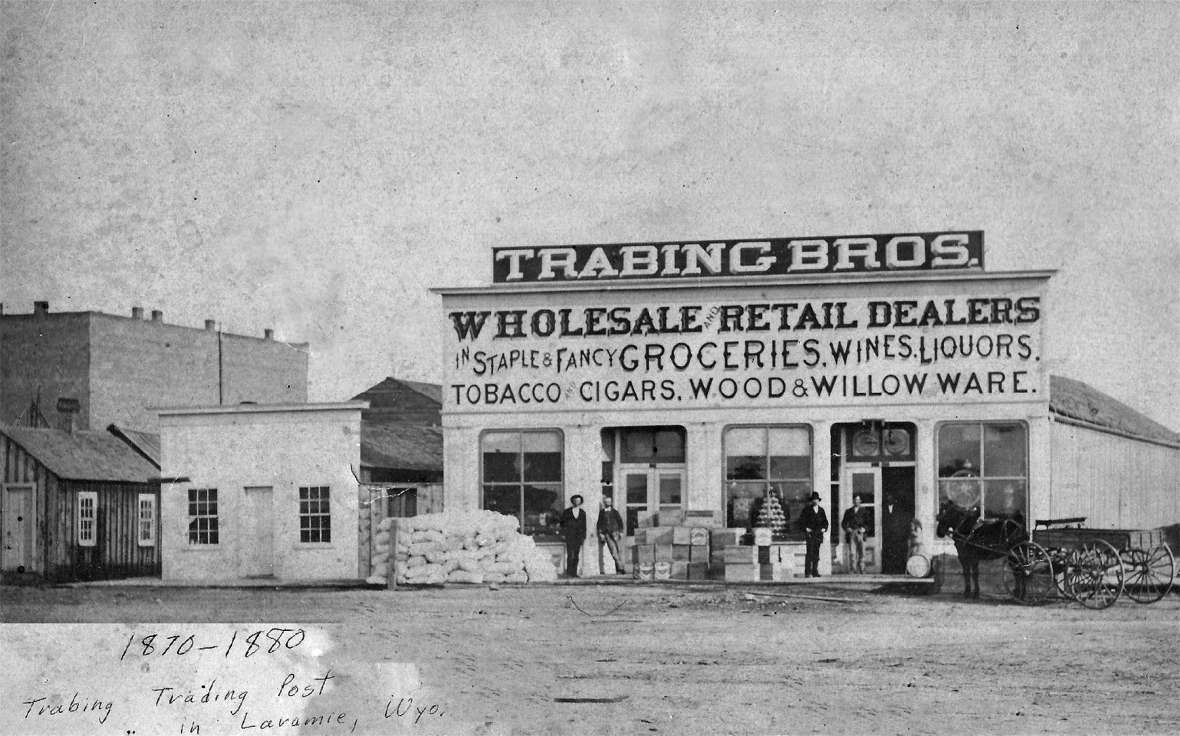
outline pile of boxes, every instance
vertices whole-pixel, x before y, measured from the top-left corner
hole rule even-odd
[[[745,529],[731,529],[715,529],[711,535],[711,544],[714,551],[711,562],[715,578],[736,582],[783,582],[802,572],[805,558],[805,544],[798,543],[772,542],[768,529],[755,529],[753,544],[743,544],[747,535]]]
[[[713,579],[737,582],[780,582],[801,575],[804,567],[805,545],[801,542],[772,542],[769,529],[756,529],[752,545],[746,528],[721,528],[720,514],[709,511],[672,510],[640,514],[630,553],[630,563],[636,580],[698,580]]]
[[[631,552],[631,564],[636,580],[704,580],[710,576],[710,531],[720,523],[715,512],[677,509],[640,514]]]

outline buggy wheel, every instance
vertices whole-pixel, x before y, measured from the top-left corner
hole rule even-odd
[[[1054,567],[1054,581],[1057,592],[1064,598],[1068,600],[1077,600],[1072,585],[1071,561],[1075,555],[1074,551],[1065,551],[1057,550],[1053,557]]]
[[[1020,542],[1009,551],[1001,570],[1004,588],[1010,597],[1017,602],[1027,605],[1038,605],[1044,603],[1055,587],[1052,561],[1045,549],[1032,542]]]
[[[1175,563],[1171,550],[1165,543],[1148,552],[1140,549],[1132,549],[1124,552],[1123,560],[1128,569],[1125,581],[1125,593],[1138,603],[1151,603],[1162,599],[1170,590],[1173,582]]]
[[[1122,593],[1124,586],[1124,565],[1118,552],[1108,543],[1102,540],[1093,540],[1080,547],[1071,558],[1066,579],[1074,594],[1074,598],[1084,606],[1093,609],[1104,609],[1114,604]]]

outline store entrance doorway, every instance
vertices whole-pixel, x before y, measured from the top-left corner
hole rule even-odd
[[[882,468],[882,487],[880,511],[882,535],[882,571],[886,574],[904,574],[910,553],[913,521],[915,517],[914,466],[891,466]]]
[[[882,476],[881,468],[870,465],[852,464],[845,466],[842,486],[848,489],[848,497],[843,506],[851,509],[853,496],[859,498],[864,514],[873,520],[870,526],[866,528],[863,556],[863,572],[868,573],[881,573],[881,517],[877,509],[881,493]],[[845,538],[847,561],[851,565],[854,552],[849,541]]]
[[[633,467],[626,465],[620,466],[620,483],[625,493],[625,519],[628,535],[632,535],[638,524],[638,518],[642,512],[677,510],[683,507],[683,492],[685,477],[685,469],[656,464],[650,467]]]
[[[686,434],[684,428],[675,426],[609,428],[603,432],[604,446],[609,461],[604,462],[603,483],[605,494],[613,495],[616,507],[624,518],[627,536],[632,536],[639,525],[640,515],[650,512],[676,510],[684,508],[686,480]]]

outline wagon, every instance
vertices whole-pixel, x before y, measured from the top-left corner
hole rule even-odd
[[[1114,604],[1123,593],[1138,603],[1151,603],[1162,599],[1172,587],[1175,570],[1173,553],[1164,541],[1162,529],[1142,530],[1099,529],[1084,527],[1085,517],[1036,520],[1031,541],[1048,556],[1050,564],[1045,568],[1052,570],[1054,587],[1058,593],[1089,608],[1102,609]]]

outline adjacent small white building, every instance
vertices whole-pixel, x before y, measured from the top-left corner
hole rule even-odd
[[[163,581],[222,581],[235,578],[267,578],[314,581],[361,578],[358,559],[358,484],[361,414],[368,402],[355,401],[334,403],[171,408],[159,410],[161,438],[161,552]]]

